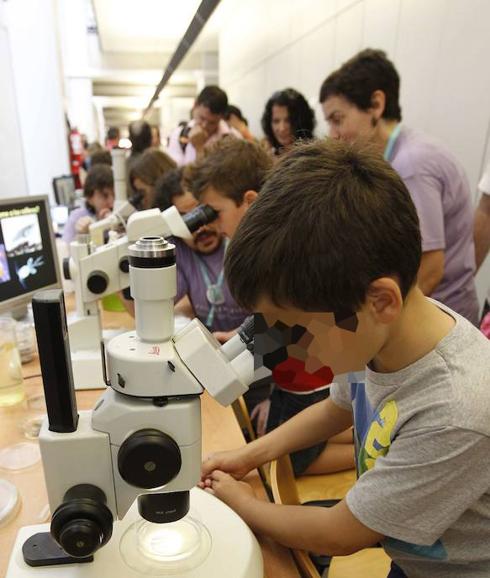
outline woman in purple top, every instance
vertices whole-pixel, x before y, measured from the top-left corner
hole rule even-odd
[[[399,103],[399,75],[383,51],[367,49],[356,55],[327,77],[320,90],[320,100],[331,137],[350,141],[365,139],[378,148],[403,179],[416,207],[420,223],[423,255],[418,277],[418,283],[423,293],[439,300],[476,324],[478,320],[478,302],[474,280],[475,260],[473,237],[473,214],[469,184],[462,167],[443,146],[427,136],[401,125],[401,109]]]

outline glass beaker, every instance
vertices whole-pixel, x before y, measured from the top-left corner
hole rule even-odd
[[[0,407],[12,406],[24,400],[25,396],[21,366],[21,362],[16,340],[15,323],[13,319],[6,317],[0,317]]]

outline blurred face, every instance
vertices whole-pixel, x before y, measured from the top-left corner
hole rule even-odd
[[[218,226],[216,221],[200,228],[193,233],[193,240],[184,239],[184,241],[189,247],[198,252],[204,254],[210,254],[217,250],[221,243],[221,236],[218,231]],[[173,197],[173,204],[182,216],[193,210],[199,204],[193,194],[187,191],[184,194]]]
[[[161,145],[159,129],[155,126],[151,126],[152,141],[151,146],[154,147],[158,147]]]
[[[103,212],[112,210],[114,203],[114,192],[113,188],[107,187],[101,189],[95,189],[94,193],[87,200],[94,209],[97,216],[98,216]]]
[[[210,136],[216,133],[219,127],[220,119],[221,121],[222,116],[217,114],[213,114],[210,109],[202,105],[197,105],[193,110],[193,117],[197,124]]]
[[[288,147],[294,142],[294,139],[290,122],[288,108],[285,106],[273,105],[272,110],[272,116],[271,125],[274,136],[281,146]]]
[[[359,139],[372,139],[375,130],[373,126],[373,114],[369,111],[363,111],[343,97],[335,95],[330,97],[322,103],[322,107],[329,131],[329,137],[336,139],[340,139],[345,141],[351,143]]]
[[[212,187],[208,187],[201,195],[200,200],[202,204],[206,204],[210,206],[218,213],[218,217],[216,221],[220,233],[229,238],[232,238],[239,224],[251,204],[251,199],[244,200],[241,205],[237,206],[234,201]]]
[[[307,312],[293,308],[278,308],[266,298],[262,298],[257,305],[256,311],[261,314],[267,326],[276,328],[275,336],[281,335],[280,347],[286,348],[288,356],[303,361],[307,372],[314,373],[324,367],[328,367],[335,376],[350,371],[363,370],[366,365],[375,356],[382,344],[383,334],[377,330],[365,304],[360,311],[341,315],[327,312]],[[296,325],[295,332],[287,331]]]
[[[143,196],[141,203],[141,209],[148,209],[152,207],[155,194],[154,187],[138,177],[133,178],[133,186],[137,193],[141,193]]]

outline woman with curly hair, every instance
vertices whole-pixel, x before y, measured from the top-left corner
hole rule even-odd
[[[279,155],[289,148],[296,140],[310,140],[314,137],[313,132],[315,125],[315,116],[314,112],[303,95],[294,89],[288,88],[274,93],[267,102],[261,121],[263,131],[266,136],[267,143],[275,155]]]

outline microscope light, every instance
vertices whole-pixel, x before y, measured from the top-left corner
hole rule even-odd
[[[132,524],[122,536],[119,547],[121,555],[127,565],[137,571],[153,575],[169,575],[191,570],[204,562],[211,550],[212,542],[210,534],[206,527],[195,516],[189,515],[174,523],[160,524],[139,520]]]

